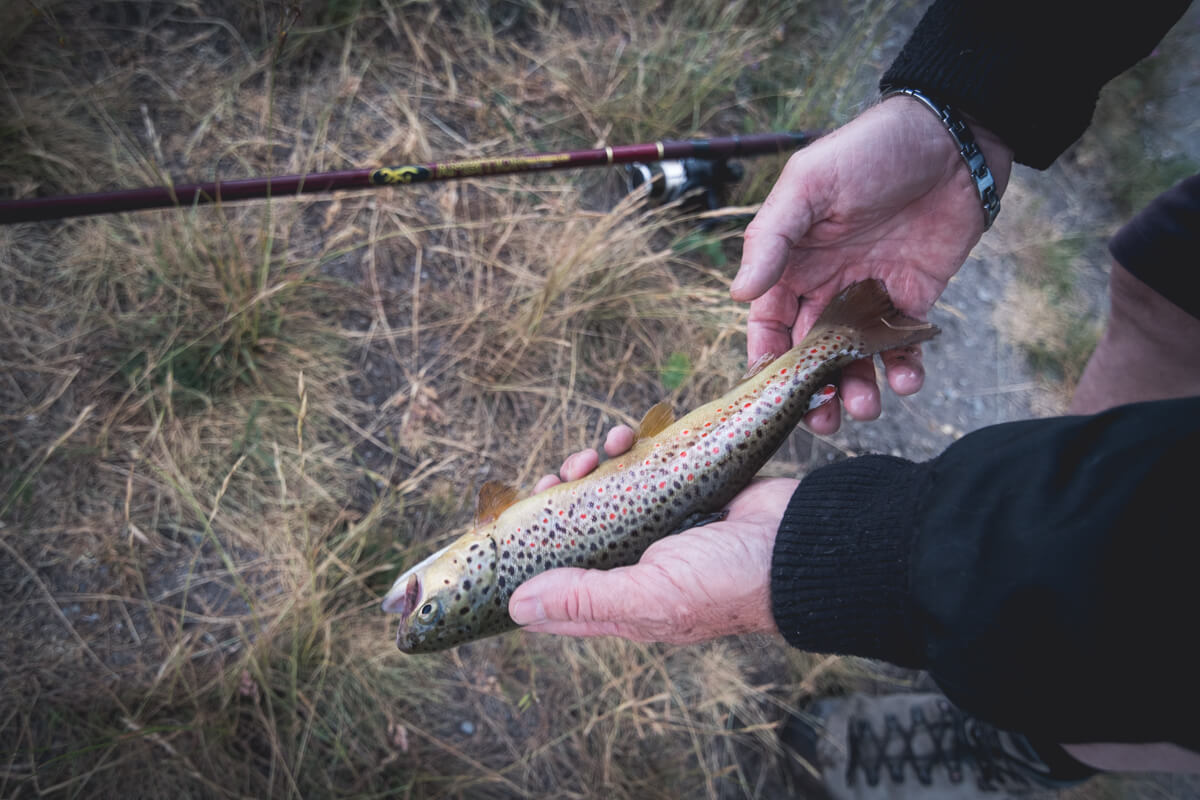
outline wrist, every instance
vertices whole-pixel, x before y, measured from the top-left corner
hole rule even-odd
[[[956,109],[919,89],[904,87],[887,87],[881,97],[885,101],[894,97],[905,97],[922,106],[938,120],[952,141],[960,159],[963,163],[977,196],[982,216],[984,232],[990,228],[999,212],[1001,195],[1004,187],[997,178],[987,158],[989,151],[999,161],[1004,163],[1006,185],[1009,166],[1011,162],[1011,151],[1006,157],[1002,149],[1002,142],[989,132],[980,128],[987,140],[986,145],[979,141],[976,127],[969,124],[968,119]]]

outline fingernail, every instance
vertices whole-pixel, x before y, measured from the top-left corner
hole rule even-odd
[[[510,616],[519,625],[528,625],[546,621],[545,609],[539,597],[523,598],[515,602],[510,609]]]

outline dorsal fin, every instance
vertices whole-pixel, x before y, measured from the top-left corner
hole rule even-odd
[[[506,509],[515,503],[518,497],[517,489],[501,482],[489,480],[482,485],[478,493],[475,517],[475,526],[477,527],[487,524],[495,519]]]
[[[670,404],[664,401],[653,406],[646,412],[639,426],[637,433],[638,441],[656,435],[674,423],[675,419],[673,410]]]
[[[740,385],[751,379],[777,358],[776,354],[770,352],[762,354],[748,369],[735,385]]]

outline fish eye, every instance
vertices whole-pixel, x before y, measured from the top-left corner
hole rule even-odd
[[[425,603],[417,612],[417,617],[423,621],[427,621],[433,618],[436,614],[439,608],[439,604],[434,600]]]

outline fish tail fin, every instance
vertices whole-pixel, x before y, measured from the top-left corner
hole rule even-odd
[[[809,335],[821,335],[825,330],[847,327],[855,331],[865,351],[875,353],[915,344],[931,339],[941,331],[936,325],[909,317],[895,308],[882,281],[874,279],[855,283],[844,290],[832,300],[818,319]]]

